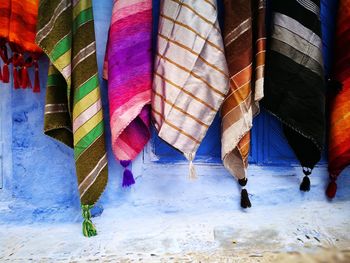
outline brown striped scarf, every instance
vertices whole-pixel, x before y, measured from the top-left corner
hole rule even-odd
[[[263,96],[264,69],[265,59],[265,0],[224,0],[225,9],[224,40],[226,56],[230,75],[230,90],[223,104],[221,112],[222,116],[222,156],[224,165],[231,173],[237,177],[241,186],[243,187],[247,184],[246,171],[250,146],[250,131],[252,127],[253,118],[259,111],[259,101]],[[251,206],[246,190],[242,189],[242,195],[241,206],[246,208]]]
[[[201,1],[162,0],[161,4],[158,37],[158,48],[155,61],[152,104],[152,117],[159,136],[165,141],[183,153],[190,162],[190,175],[194,174],[192,163],[198,148],[217,112],[228,90],[228,74],[221,33],[218,22],[216,1],[211,0]]]
[[[38,26],[36,41],[49,57],[51,63],[48,74],[44,132],[48,135],[74,148],[74,153],[79,190],[84,219],[83,226],[83,235],[88,236],[96,235],[96,231],[90,219],[90,209],[98,199],[104,190],[107,180],[107,158],[104,137],[104,126],[96,58],[96,50],[92,4],[91,0],[40,0]]]

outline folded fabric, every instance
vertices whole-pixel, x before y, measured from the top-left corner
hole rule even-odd
[[[158,44],[155,61],[152,98],[152,117],[159,136],[165,141],[183,153],[190,162],[190,176],[195,176],[192,162],[199,146],[214,118],[228,90],[228,72],[221,33],[218,22],[216,1],[211,0],[203,1],[193,1],[165,0],[161,2],[158,36]]]
[[[42,51],[35,43],[36,24],[37,20],[39,0],[0,0],[0,56],[3,63],[3,69],[0,68],[0,80],[7,84],[10,78],[9,69],[9,65],[12,64],[13,82],[15,89],[23,88],[24,89],[32,87],[28,72],[28,68],[33,67],[35,68],[35,78],[33,92],[40,92],[40,88],[38,66],[38,59]],[[12,55],[10,58],[7,49],[8,45],[11,49]]]
[[[310,191],[310,181],[308,176],[321,157],[321,153],[324,145],[325,129],[325,85],[323,69],[320,16],[320,2],[308,0],[271,0],[272,30],[267,55],[263,105],[267,110],[278,118],[283,124],[283,130],[288,142],[294,151],[302,166],[305,176],[300,186],[301,191]]]
[[[108,92],[110,112],[110,123],[112,139],[112,149],[117,159],[121,160],[122,166],[126,167],[142,150],[150,138],[150,111],[152,80],[152,54],[151,50],[152,42],[152,0],[120,0],[114,2],[104,65],[104,78],[108,80]],[[131,170],[125,169],[122,186],[129,186],[135,182]]]
[[[51,62],[48,73],[44,130],[46,134],[74,148],[74,154],[78,184],[84,219],[83,224],[83,235],[88,236],[96,235],[96,231],[90,219],[90,210],[104,190],[107,180],[107,157],[105,148],[104,127],[102,108],[96,59],[96,50],[92,4],[91,0],[76,0],[72,1],[52,0],[41,0],[40,2],[36,40],[39,46],[45,51]]]
[[[246,208],[251,206],[247,191],[244,188],[247,182],[247,174],[246,169],[248,165],[248,158],[250,147],[250,133],[253,123],[253,118],[259,111],[259,102],[263,97],[264,72],[266,40],[265,33],[265,0],[227,0],[225,2],[224,28],[223,32],[226,57],[229,71],[230,81],[230,89],[223,104],[221,111],[222,117],[222,154],[223,162],[226,168],[230,173],[238,178],[239,183],[242,187],[241,198],[241,207]]]
[[[336,180],[339,175],[350,163],[350,66],[350,52],[349,48],[350,44],[350,0],[340,0],[337,16],[334,64],[331,76],[334,80],[339,82],[341,84],[331,86],[330,96],[329,115],[330,120],[329,127],[329,138],[328,159],[330,182],[325,194],[331,199],[335,196],[337,188]]]

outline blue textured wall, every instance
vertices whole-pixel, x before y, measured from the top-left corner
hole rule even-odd
[[[0,84],[1,109],[4,148],[3,167],[3,186],[0,190],[0,222],[35,222],[40,221],[51,222],[80,221],[80,211],[72,150],[44,135],[42,131],[46,76],[48,61],[43,57],[40,64],[42,93],[34,94],[29,90],[14,91],[9,85]],[[109,180],[107,188],[98,206],[120,208],[123,213],[139,208],[156,210],[164,214],[186,212],[195,213],[207,208],[214,212],[221,210],[239,209],[239,190],[235,181],[220,165],[196,165],[200,178],[195,182],[187,182],[187,165],[156,164],[151,161],[156,159],[148,146],[144,156],[140,156],[133,166],[136,177],[136,185],[129,189],[121,189],[121,168],[114,159],[109,145]],[[312,191],[306,194],[300,193],[298,187],[301,176],[301,169],[290,167],[285,169],[269,168],[262,168],[251,166],[249,189],[254,207],[264,207],[278,204],[285,205],[292,203],[325,200],[324,191],[327,180],[327,175],[324,167],[315,171],[312,180]],[[98,63],[101,71],[107,37],[107,33],[112,7],[112,1],[102,1],[94,0],[94,8]],[[335,202],[350,199],[350,177],[343,175],[339,181],[339,191]],[[106,116],[108,116],[106,101],[106,82],[101,81]],[[110,134],[106,133],[108,142]],[[128,211],[126,207],[133,208]]]

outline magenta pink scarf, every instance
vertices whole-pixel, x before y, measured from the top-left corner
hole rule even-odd
[[[142,150],[150,138],[150,112],[152,77],[152,56],[151,52],[152,20],[152,0],[115,0],[114,3],[104,66],[104,78],[108,80],[108,90],[110,113],[110,121],[112,140],[112,148],[116,158],[120,160],[122,165],[126,168],[130,163]],[[127,169],[124,170],[123,186],[128,186],[134,183],[134,179],[131,172]]]

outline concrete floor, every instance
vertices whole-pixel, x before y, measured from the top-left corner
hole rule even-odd
[[[166,213],[150,208],[121,207],[117,210],[112,208],[106,208],[102,217],[93,218],[100,235],[88,239],[81,236],[81,223],[76,223],[13,225],[9,224],[0,226],[0,262],[187,262],[350,262],[350,201],[343,201],[335,203],[314,202],[310,201],[306,204],[300,203],[286,207],[268,206],[261,208],[254,208],[253,212],[230,211],[216,210],[214,214],[204,210],[200,213]]]

